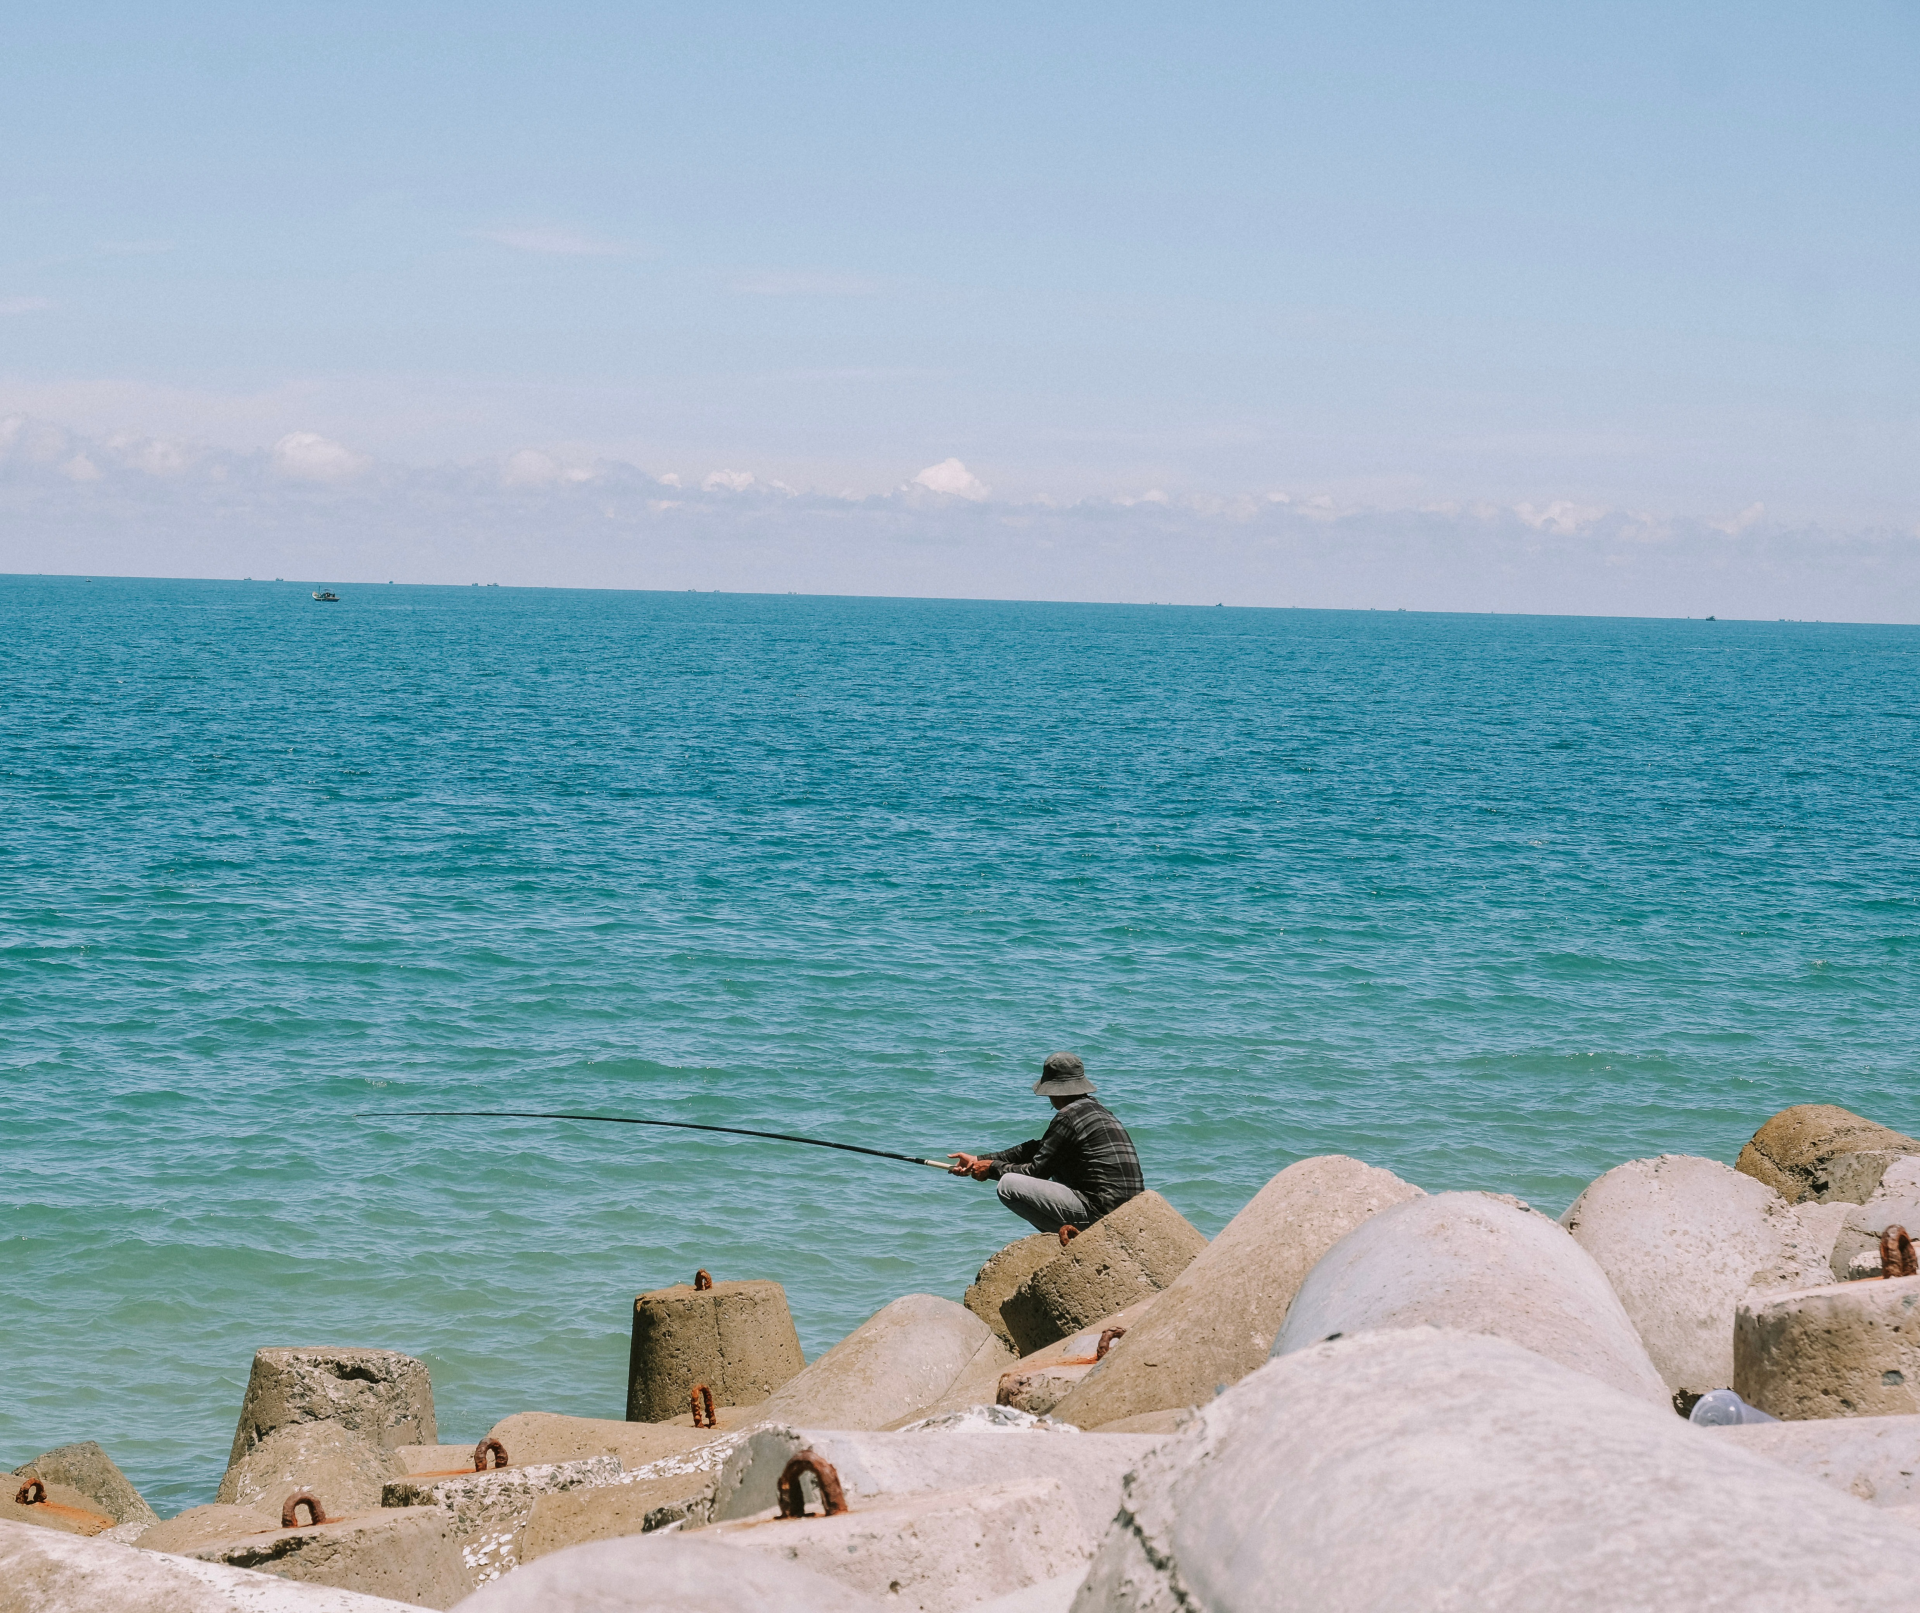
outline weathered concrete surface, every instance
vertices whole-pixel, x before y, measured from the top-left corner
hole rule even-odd
[[[1603,1271],[1560,1225],[1544,1216],[1481,1193],[1445,1193],[1388,1206],[1339,1241],[1304,1280],[1273,1347],[1276,1357],[1307,1349],[1332,1336],[1427,1325],[1498,1336],[1669,1410],[1670,1395]]]
[[[1735,1311],[1733,1389],[1751,1404],[1783,1420],[1913,1414],[1920,1411],[1920,1277],[1823,1285],[1789,1293],[1752,1296]]]
[[[1189,1422],[1195,1413],[1195,1407],[1179,1407],[1144,1413],[1100,1425],[1091,1431],[1103,1434],[1124,1434],[1129,1433],[1163,1435],[1178,1432]]]
[[[996,1336],[985,1339],[960,1374],[941,1396],[924,1407],[916,1408],[883,1426],[890,1430],[898,1430],[929,1418],[979,1405],[994,1403],[1001,1375],[1016,1364],[1017,1359],[1010,1348]]]
[[[518,1557],[523,1565],[580,1544],[641,1534],[684,1521],[702,1522],[709,1515],[716,1473],[710,1471],[679,1474],[545,1495],[537,1498],[521,1536]]]
[[[270,1513],[262,1508],[214,1503],[184,1510],[176,1516],[155,1525],[138,1536],[134,1544],[145,1550],[189,1555],[205,1544],[244,1535],[269,1532],[279,1527],[279,1507]]]
[[[112,1518],[116,1525],[144,1522],[150,1524],[158,1522],[158,1516],[98,1443],[86,1440],[47,1450],[15,1470],[16,1477],[34,1474],[47,1483],[63,1485],[80,1494],[95,1509]]]
[[[1123,1475],[1161,1441],[1150,1435],[1083,1434],[1073,1431],[962,1431],[893,1433],[765,1428],[749,1433],[720,1470],[712,1512],[716,1522],[751,1517],[776,1506],[776,1480],[788,1461],[802,1449],[812,1449],[835,1467],[849,1503],[857,1508],[870,1501],[1021,1479],[1058,1479],[1077,1525],[1097,1537],[1113,1517]]]
[[[459,1547],[462,1562],[478,1585],[518,1567],[521,1538],[537,1499],[544,1495],[615,1482],[621,1477],[621,1463],[611,1456],[597,1456],[564,1463],[520,1465],[444,1478],[399,1478],[385,1485],[381,1499],[384,1508],[442,1507],[452,1516],[452,1537]]]
[[[1896,1415],[1743,1425],[1711,1430],[1714,1435],[1728,1437],[1738,1446],[1879,1507],[1920,1506],[1920,1417]]]
[[[1016,1361],[1003,1371],[995,1384],[994,1403],[1042,1415],[1050,1414],[1102,1361],[1098,1353],[1099,1339],[1110,1329],[1124,1334],[1109,1345],[1109,1357],[1133,1336],[1133,1330],[1164,1296],[1156,1293],[1119,1312]]]
[[[436,1508],[419,1508],[364,1514],[299,1529],[278,1529],[207,1542],[190,1553],[196,1558],[296,1582],[319,1585],[439,1609],[450,1608],[473,1588],[473,1579],[462,1563],[448,1514]]]
[[[1127,1337],[1127,1351],[1110,1356],[1055,1408],[1055,1415],[1084,1427],[1095,1427],[1147,1413],[1201,1404],[1264,1363],[1301,1281],[1338,1240],[1381,1209],[1422,1196],[1422,1191],[1387,1171],[1341,1155],[1304,1159],[1275,1175],[1176,1279]]]
[[[1920,1194],[1892,1195],[1878,1191],[1865,1205],[1843,1205],[1845,1213],[1831,1250],[1828,1269],[1817,1279],[1801,1286],[1814,1286],[1814,1282],[1845,1281],[1882,1276],[1879,1248],[1879,1236],[1890,1224],[1906,1227],[1910,1236],[1920,1240]]]
[[[1819,1250],[1824,1252],[1830,1272],[1834,1247],[1846,1218],[1852,1207],[1847,1201],[1829,1203],[1807,1200],[1791,1207],[1802,1226],[1804,1236]],[[1836,1280],[1842,1280],[1842,1273],[1833,1273]]]
[[[1837,1106],[1811,1104],[1788,1107],[1769,1119],[1743,1148],[1734,1168],[1779,1191],[1792,1204],[1806,1200],[1864,1202],[1878,1187],[1888,1167],[1901,1156],[1920,1155],[1920,1142]]]
[[[1073,1522],[1058,1480],[1042,1477],[874,1502],[835,1515],[789,1519],[776,1517],[723,1523],[704,1531],[701,1538],[776,1557],[836,1580],[854,1590],[917,1613],[955,1613],[982,1600],[1081,1570],[1091,1556],[1096,1538]]]
[[[217,1564],[0,1522],[0,1613],[411,1613],[418,1613],[417,1606],[320,1586],[295,1583]]]
[[[720,1406],[758,1403],[799,1373],[806,1364],[781,1284],[769,1280],[717,1282],[705,1291],[684,1284],[642,1294],[636,1298],[631,1340],[627,1418],[640,1423],[690,1418],[690,1392],[695,1384],[705,1383]]]
[[[756,1420],[819,1427],[875,1429],[922,1410],[941,1398],[992,1335],[986,1325],[959,1303],[920,1293],[894,1300],[756,1408]]]
[[[1009,1350],[1015,1350],[1014,1339],[1001,1314],[1001,1307],[1033,1273],[1056,1258],[1062,1250],[1056,1235],[1038,1233],[1007,1244],[987,1260],[964,1295],[963,1303],[986,1323]]]
[[[115,1520],[90,1498],[68,1485],[48,1481],[44,1475],[39,1475],[46,1489],[46,1500],[29,1505],[20,1503],[14,1498],[26,1482],[17,1475],[8,1479],[0,1496],[0,1519],[87,1537],[98,1535],[114,1526]]]
[[[384,1485],[404,1475],[404,1467],[394,1454],[334,1420],[288,1424],[275,1430],[225,1473],[216,1496],[217,1503],[255,1507],[276,1514],[289,1493],[305,1488],[318,1496],[329,1514],[337,1516],[379,1508]]]
[[[1057,1578],[1040,1582],[975,1605],[969,1613],[1068,1613],[1083,1577],[1083,1573],[1071,1572]]]
[[[773,1555],[748,1552],[699,1536],[656,1534],[587,1544],[550,1555],[499,1582],[480,1589],[458,1605],[457,1613],[876,1613],[885,1605]]]
[[[1148,1189],[1083,1231],[1063,1250],[1024,1281],[1003,1305],[1000,1312],[1019,1354],[1027,1354],[1168,1288],[1206,1246],[1206,1238],[1160,1195]]]
[[[729,1412],[721,1412],[719,1429],[694,1429],[689,1418],[682,1424],[639,1424],[610,1419],[591,1419],[539,1412],[514,1413],[493,1426],[488,1435],[504,1444],[514,1464],[543,1464],[581,1460],[597,1456],[614,1456],[625,1468],[635,1468],[712,1443],[728,1430]]]
[[[430,1445],[406,1445],[393,1448],[390,1455],[398,1465],[395,1476],[416,1476],[422,1474],[446,1474],[473,1470],[474,1445],[469,1444],[434,1444]]]
[[[1278,1357],[1202,1410],[1192,1427],[1145,1459],[1073,1605],[1076,1613],[1294,1608],[1323,1613],[1667,1613],[1730,1613],[1801,1606],[1829,1613],[1877,1613],[1910,1603],[1920,1568],[1920,1533],[1680,1420],[1663,1404],[1651,1404],[1501,1339],[1434,1328],[1372,1332]]]
[[[268,1348],[256,1352],[228,1464],[234,1466],[270,1433],[288,1424],[332,1420],[384,1447],[437,1442],[430,1378],[424,1363],[395,1351],[352,1348]]]
[[[1664,1155],[1617,1165],[1590,1184],[1566,1211],[1561,1223],[1604,1272],[1668,1388],[1696,1395],[1733,1384],[1732,1316],[1748,1290],[1795,1290],[1828,1281],[1828,1254],[1777,1191],[1715,1160],[1682,1155]]]

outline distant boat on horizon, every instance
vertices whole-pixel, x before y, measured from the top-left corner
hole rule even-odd
[[[339,596],[335,592],[328,590],[315,590],[312,595],[313,600],[320,602],[338,602]]]

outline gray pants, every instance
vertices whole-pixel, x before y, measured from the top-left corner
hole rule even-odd
[[[997,1186],[1000,1202],[1043,1233],[1057,1233],[1064,1224],[1084,1231],[1097,1218],[1088,1203],[1079,1193],[1059,1183],[1025,1174],[1011,1172],[1000,1177]]]

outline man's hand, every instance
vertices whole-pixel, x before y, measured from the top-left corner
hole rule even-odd
[[[950,1173],[959,1176],[970,1176],[976,1180],[987,1180],[990,1174],[993,1161],[963,1152],[955,1152],[946,1156],[957,1162],[950,1167]]]

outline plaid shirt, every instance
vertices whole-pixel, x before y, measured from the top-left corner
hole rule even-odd
[[[1057,1112],[1043,1137],[983,1156],[995,1163],[994,1179],[1013,1171],[1053,1180],[1083,1195],[1098,1218],[1107,1215],[1145,1189],[1136,1147],[1118,1119],[1092,1096],[1083,1096]]]

